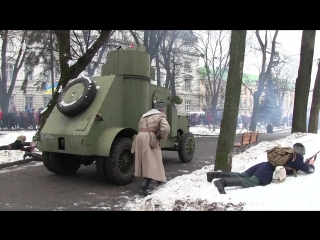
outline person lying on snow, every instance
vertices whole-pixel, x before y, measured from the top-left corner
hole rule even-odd
[[[267,161],[259,163],[251,167],[245,171],[241,173],[237,172],[207,172],[207,181],[211,183],[214,178],[221,178],[214,181],[214,184],[218,190],[220,194],[226,194],[224,188],[226,187],[241,186],[245,188],[257,186],[261,185],[262,186],[269,185],[272,181],[273,175],[275,168],[272,164]],[[300,143],[294,143],[293,148],[297,156],[288,160],[285,165],[290,168],[307,173],[313,173],[315,169],[314,164],[316,158],[309,158],[304,161],[305,149],[304,145]],[[293,175],[293,170],[286,169],[286,175]]]
[[[30,157],[34,158],[34,160],[38,161],[42,161],[42,157],[41,154],[35,153],[33,153],[33,152],[35,148],[35,143],[33,142],[26,142],[26,136],[22,135],[21,135],[17,137],[17,139],[13,143],[6,145],[0,146],[0,150],[19,150],[24,151],[26,152],[23,157],[24,160],[26,157]]]

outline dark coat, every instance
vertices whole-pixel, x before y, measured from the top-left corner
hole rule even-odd
[[[29,149],[30,147],[31,142],[21,142],[20,140],[16,140],[15,142],[8,145],[6,145],[0,146],[0,150],[15,150],[30,151]],[[10,145],[10,149],[9,147]]]
[[[19,150],[23,148],[24,148],[24,146],[22,142],[18,140],[17,140],[13,143],[9,144],[9,145],[11,148],[11,150]]]
[[[257,177],[262,183],[261,185],[266,185],[271,183],[272,181],[273,173],[275,169],[275,167],[271,164],[268,162],[262,162],[260,163],[255,165],[246,170],[245,172],[251,176],[253,175]]]
[[[311,173],[313,172],[315,168],[314,165],[310,164],[310,165],[304,162],[303,157],[302,155],[298,154],[296,154],[296,157],[294,161],[291,161],[294,159],[292,158],[286,162],[287,163],[283,166],[287,166],[297,170],[298,171],[302,171],[306,173]],[[291,175],[293,174],[293,170],[287,170],[286,168],[286,173],[287,175]]]

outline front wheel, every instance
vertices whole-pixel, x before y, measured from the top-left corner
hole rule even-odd
[[[195,140],[193,134],[189,132],[190,133],[184,133],[180,138],[178,146],[178,154],[181,161],[181,162],[185,163],[190,162],[193,158],[195,151]]]

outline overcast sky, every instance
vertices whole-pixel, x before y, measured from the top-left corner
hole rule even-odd
[[[297,63],[297,66],[299,66],[300,56],[301,41],[302,35],[302,30],[279,30],[279,32],[277,38],[277,42],[279,42],[282,46],[282,51],[284,50],[287,54],[293,56],[293,57]],[[315,47],[314,54],[314,63],[312,68],[312,72],[311,81],[313,82],[316,76],[317,68],[317,64],[316,59],[320,58],[320,31],[316,31]],[[260,64],[262,58],[258,58],[254,59],[253,57],[252,61],[247,61],[247,65],[245,61],[245,65],[244,72],[253,74],[258,75],[259,73],[258,69],[250,64],[255,61],[259,61]],[[250,59],[246,58],[245,60],[248,60]]]

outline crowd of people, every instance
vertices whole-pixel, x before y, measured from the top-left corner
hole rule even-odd
[[[39,108],[37,111],[33,108],[28,108],[26,105],[23,111],[16,109],[16,106],[14,105],[7,115],[7,122],[4,122],[4,112],[3,112],[0,107],[0,127],[2,131],[6,126],[8,130],[19,129],[26,129],[24,130],[31,129],[36,130],[39,120],[39,116],[43,108]]]
[[[217,115],[216,123],[214,125],[214,120],[212,114],[208,113],[190,113],[188,114],[190,123],[190,126],[205,125],[203,126],[211,125],[220,126],[220,125],[222,118],[222,114],[220,111]],[[239,115],[238,117],[237,124],[237,128],[241,128],[243,127],[248,128],[250,124],[251,120],[251,117],[244,115]],[[291,126],[292,122],[292,115],[291,113],[290,117],[285,116],[280,123],[281,126]],[[261,128],[269,124],[269,123],[263,121],[259,121],[257,124],[257,128]]]
[[[214,119],[211,113],[192,113],[188,114],[190,123],[190,126],[203,125],[208,126],[206,125],[211,125],[220,126],[220,125],[222,118],[222,114],[220,111],[217,115],[216,122],[214,125]],[[243,115],[242,115],[238,117],[237,126],[238,127],[242,127],[245,122],[246,126],[249,126],[250,120],[251,118],[247,116]]]
[[[213,122],[214,120],[211,114],[209,113],[197,114],[199,113],[190,113],[192,114],[188,114],[190,123],[191,126],[202,125],[213,125]],[[220,123],[221,121],[221,115],[218,115],[217,118],[217,122]]]

